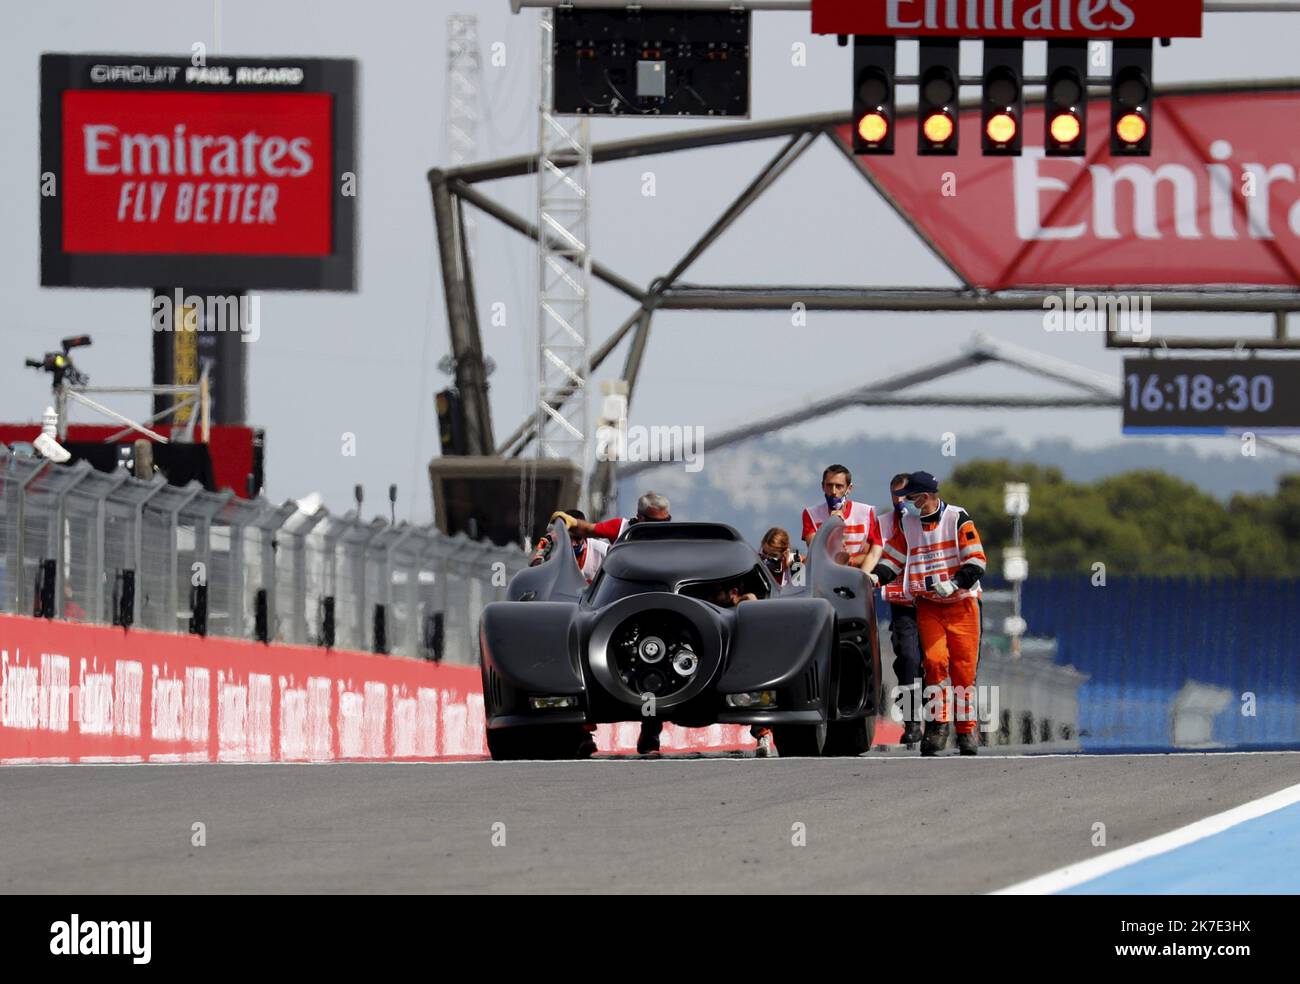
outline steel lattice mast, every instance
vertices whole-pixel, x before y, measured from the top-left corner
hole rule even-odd
[[[447,159],[452,169],[475,162],[478,156],[478,130],[480,119],[481,62],[476,15],[470,14],[452,14],[448,18],[447,86],[446,90],[445,127]],[[476,220],[472,214],[467,214],[463,221],[463,232],[468,253],[474,255]]]
[[[553,42],[553,13],[547,10],[541,18],[539,144],[537,171],[538,282],[537,437],[534,454],[539,458],[570,459],[583,473],[580,502],[587,505],[589,481],[587,466],[590,434],[587,383],[590,373],[589,337],[591,270],[589,193],[592,161],[588,119],[580,118],[567,124],[552,112]],[[567,390],[574,392],[570,412],[554,395]]]

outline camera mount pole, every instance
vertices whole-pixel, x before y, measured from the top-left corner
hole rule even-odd
[[[54,391],[55,410],[57,415],[57,438],[61,445],[66,442],[68,426],[67,419],[67,403],[68,383],[66,379],[60,377],[53,387]]]

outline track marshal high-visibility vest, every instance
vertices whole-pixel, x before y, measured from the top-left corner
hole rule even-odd
[[[887,602],[893,604],[912,605],[913,601],[906,589],[905,580],[902,576],[895,579],[881,588],[882,598]],[[898,530],[897,518],[901,515],[891,506],[874,510],[879,523],[883,541],[888,544]]]
[[[609,542],[599,539],[589,538],[584,541],[583,550],[576,557],[580,569],[587,582],[590,584],[603,562],[604,558],[610,547]]]
[[[871,546],[873,529],[878,531],[879,526],[871,506],[850,500],[846,503],[841,550],[851,555],[866,551]],[[830,509],[824,501],[805,510],[802,519],[804,536],[809,539],[830,517]]]
[[[978,582],[970,589],[961,588],[945,598],[926,588],[926,577],[945,577],[951,580],[961,566],[971,564],[983,570],[987,563],[981,540],[973,522],[961,507],[942,502],[937,520],[926,522],[915,516],[904,516],[899,530],[888,545],[882,559],[896,569],[902,560],[902,577],[907,593],[914,598],[923,598],[943,604],[981,595],[981,588]]]

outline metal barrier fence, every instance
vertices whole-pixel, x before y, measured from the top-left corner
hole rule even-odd
[[[1058,642],[1057,662],[1070,664],[1089,678],[1079,691],[1081,737],[1084,750],[1118,750],[1135,748],[1296,747],[1300,744],[1300,662],[1295,653],[1300,634],[1300,578],[1206,578],[1127,576],[1111,573],[1103,585],[1087,574],[1041,576],[1025,582],[1022,612],[1033,632],[1053,636]]]
[[[521,551],[443,534],[430,527],[361,520],[353,511],[338,517],[323,509],[308,515],[291,502],[281,505],[205,491],[196,483],[176,488],[159,476],[145,483],[120,472],[97,472],[86,461],[69,466],[13,455],[0,443],[0,611],[160,630],[362,650],[476,664],[476,631],[483,605],[504,598],[507,579],[527,563]]]
[[[991,743],[1033,744],[1040,750],[1073,746],[1088,752],[1234,748],[1241,749],[1300,748],[1300,603],[1300,578],[1126,576],[1112,572],[1100,583],[1092,573],[1035,575],[1023,583],[1022,612],[1031,634],[1022,640],[1022,658],[1009,658],[1007,638],[1001,631],[1002,619],[1010,613],[1007,584],[996,574],[984,579],[984,631],[977,683],[1000,687],[1000,708],[1013,714]],[[889,620],[888,606],[881,604],[877,612],[882,624]]]

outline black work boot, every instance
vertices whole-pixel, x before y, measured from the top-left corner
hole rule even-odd
[[[979,741],[976,733],[957,733],[957,746],[961,755],[966,756],[974,756],[978,754]]]
[[[948,739],[949,727],[947,723],[939,722],[927,722],[924,735],[921,744],[921,755],[927,757],[934,756],[944,749]]]
[[[905,727],[899,742],[911,748],[921,741],[923,734],[922,726],[920,722],[913,721],[905,722]]]

